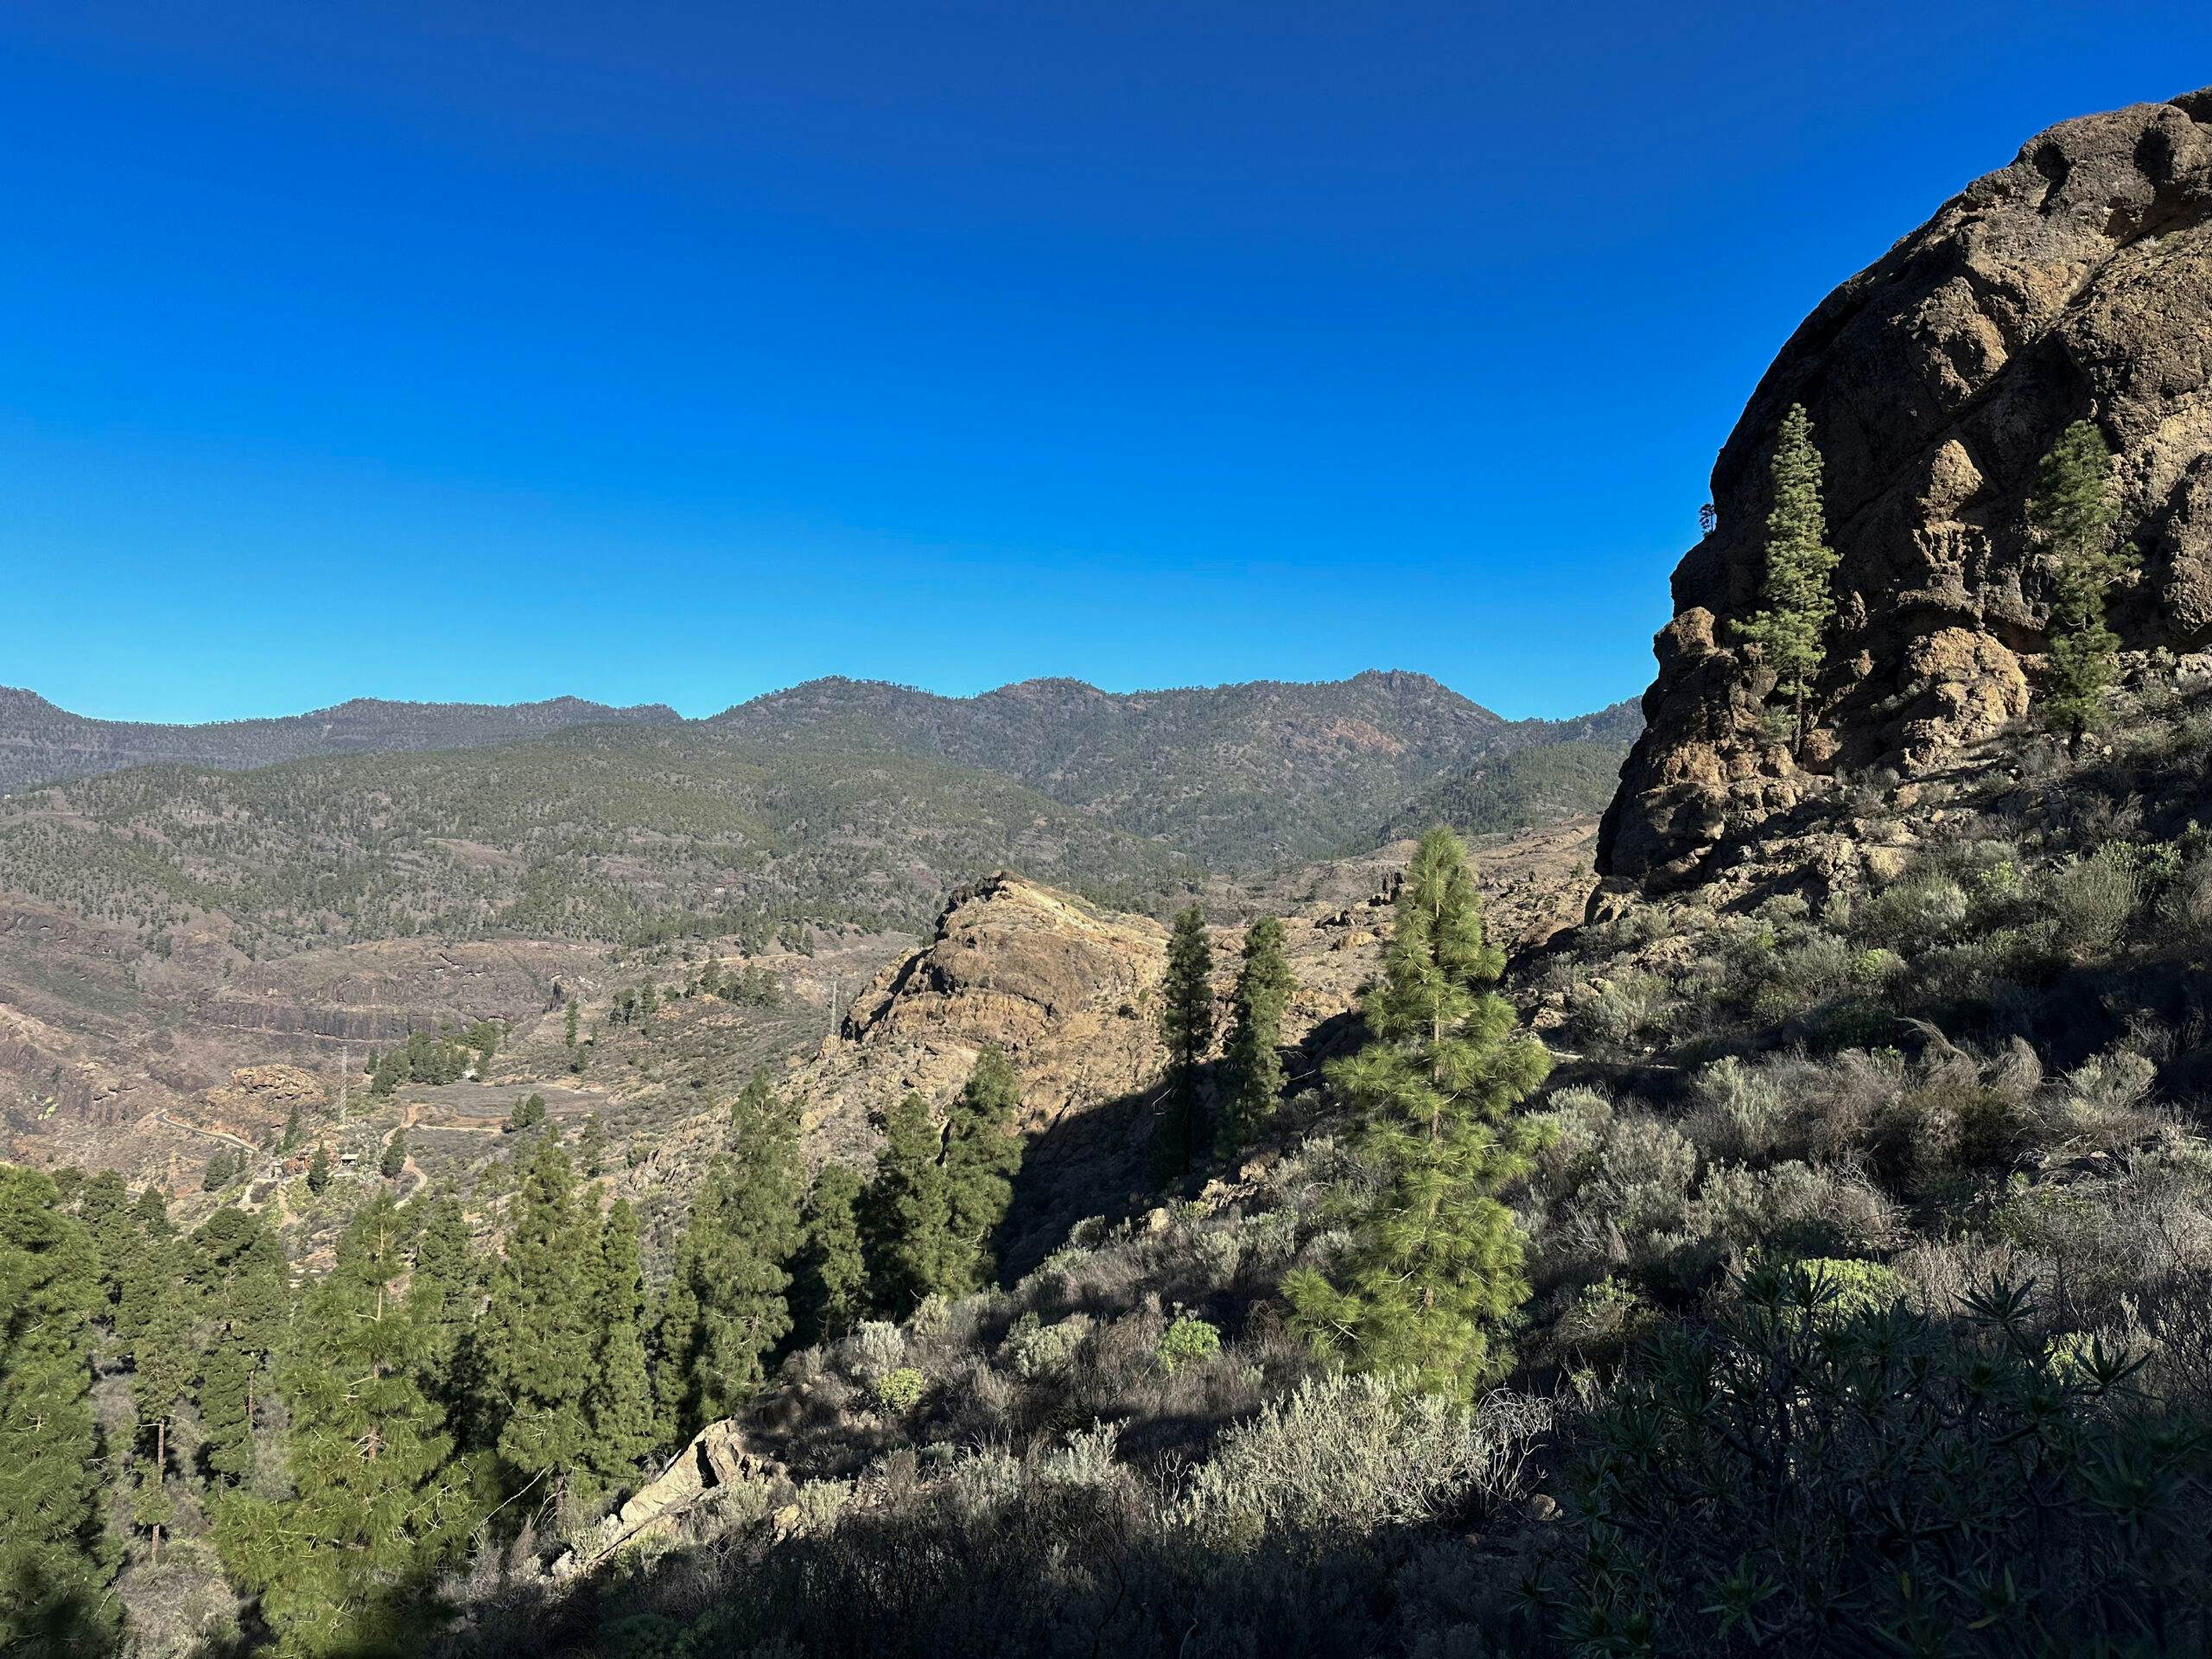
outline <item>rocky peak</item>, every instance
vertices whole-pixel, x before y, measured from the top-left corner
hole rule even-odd
[[[1663,885],[1694,878],[1717,847],[1746,836],[1844,770],[1889,766],[1909,776],[2027,712],[2042,675],[2052,574],[2027,533],[2026,506],[2040,459],[2069,423],[2094,417],[2118,454],[2123,525],[2143,555],[2140,575],[2114,601],[2113,621],[2139,672],[2157,652],[2196,653],[2212,646],[2212,91],[2063,123],[2030,141],[2010,166],[1975,181],[1878,262],[1835,290],[1798,329],[1761,382],[1713,473],[1715,527],[1684,557],[1673,579],[1675,617],[1656,640],[1659,674],[1643,702],[1648,723],[1603,829],[1599,869],[1616,881]],[[1789,404],[1806,406],[1823,454],[1839,615],[1802,762],[1776,738],[1764,707],[1773,681],[1732,626],[1758,608],[1773,437]]]

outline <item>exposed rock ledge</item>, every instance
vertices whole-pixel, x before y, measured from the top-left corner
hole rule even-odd
[[[1648,723],[1602,829],[1599,870],[1615,882],[1662,886],[1695,878],[1716,847],[1749,835],[1842,769],[1887,766],[1910,775],[2024,714],[2040,677],[2052,593],[2049,562],[2029,541],[2025,509],[2038,461],[2068,423],[2094,417],[2118,453],[2124,527],[2143,554],[2140,576],[2116,600],[2113,620],[2140,672],[2157,653],[2198,653],[2212,646],[2212,88],[2172,100],[2065,122],[2031,141],[2010,166],[1975,181],[1873,266],[1836,289],[1801,327],[1764,378],[1714,468],[1717,524],[1674,574],[1675,618],[1657,638],[1658,675],[1643,702]],[[1839,604],[1838,625],[1802,763],[1762,728],[1772,679],[1731,626],[1757,608],[1763,571],[1768,461],[1779,419],[1793,402],[1806,405],[1824,455]]]

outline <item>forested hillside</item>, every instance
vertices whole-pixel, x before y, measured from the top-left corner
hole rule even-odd
[[[96,720],[67,712],[28,690],[0,687],[0,791],[142,765],[175,761],[233,770],[310,755],[470,747],[512,741],[575,726],[606,723],[672,724],[679,719],[673,710],[658,704],[616,709],[570,697],[515,705],[399,702],[363,699],[295,716],[186,725]]]
[[[1621,757],[1642,725],[1628,702],[1575,720],[1508,721],[1421,674],[1369,671],[1339,683],[1272,683],[1113,695],[1072,680],[1035,680],[962,700],[877,683],[821,680],[747,702],[714,718],[715,726],[769,743],[896,749],[1007,773],[1054,799],[1173,847],[1211,867],[1240,868],[1313,859],[1372,845],[1379,804],[1404,803],[1451,775],[1466,779],[1460,793],[1485,821],[1473,829],[1511,829],[1533,821],[1522,804],[1482,803],[1481,767],[1513,753],[1572,741],[1593,743]],[[1568,812],[1597,810],[1605,797],[1574,791]]]
[[[639,942],[671,936],[766,931],[780,918],[918,927],[952,885],[1006,866],[1065,885],[1152,895],[1173,887],[1185,868],[1173,849],[1137,838],[996,775],[877,750],[859,754],[741,743],[695,728],[652,731],[593,728],[496,748],[314,760],[239,772],[158,766],[107,775],[0,800],[0,885],[92,914],[136,921],[151,939],[198,912],[230,916],[255,950],[422,934],[457,941],[495,937]]]

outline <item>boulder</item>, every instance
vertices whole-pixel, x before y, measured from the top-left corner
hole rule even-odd
[[[2070,422],[2095,419],[2116,451],[2123,528],[2142,553],[2140,574],[2114,600],[2112,621],[2130,652],[2199,652],[2212,645],[2212,91],[2063,123],[2030,141],[2012,164],[1973,183],[1876,264],[1835,290],[1798,329],[1760,383],[1713,473],[1713,526],[1674,573],[1675,617],[1656,640],[1657,677],[1643,701],[1647,723],[1601,829],[1598,869],[1614,884],[1662,887],[1696,878],[1723,844],[1749,835],[1844,771],[1889,766],[1909,777],[2027,713],[2042,670],[2053,593],[2050,563],[2029,536],[2026,509],[2040,459]],[[1770,674],[1736,627],[1759,607],[1772,441],[1790,404],[1806,406],[1822,454],[1839,610],[1804,750],[1777,739]]]

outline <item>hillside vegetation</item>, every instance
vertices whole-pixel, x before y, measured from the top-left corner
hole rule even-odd
[[[471,747],[513,741],[579,725],[609,723],[673,724],[680,718],[663,704],[614,708],[569,697],[514,705],[400,702],[363,698],[303,715],[190,725],[97,720],[67,712],[29,691],[0,686],[0,791],[43,782],[168,761],[238,770],[310,755]]]
[[[1247,868],[1316,859],[1375,845],[1377,805],[1403,802],[1455,775],[1470,805],[1483,803],[1482,766],[1516,752],[1572,741],[1610,749],[1615,768],[1642,724],[1630,703],[1568,721],[1508,721],[1421,674],[1369,671],[1339,683],[1277,683],[1112,695],[1072,680],[1035,680],[963,700],[875,683],[824,679],[756,700],[715,716],[714,726],[768,743],[894,749],[999,772],[1135,834],[1157,839],[1213,868]],[[1524,813],[1548,803],[1480,804],[1485,831],[1542,822]],[[1573,811],[1595,810],[1605,800],[1586,790],[1572,792]]]
[[[879,751],[860,755],[741,744],[699,730],[582,729],[541,741],[493,748],[311,760],[236,773],[167,766],[132,770],[0,800],[0,883],[91,914],[136,920],[151,940],[200,912],[230,916],[255,950],[420,934],[458,941],[498,937],[639,942],[684,934],[760,934],[785,918],[916,927],[931,918],[946,888],[999,867],[1018,867],[1065,885],[1153,893],[1177,884],[1185,867],[1176,855],[992,774]]]

